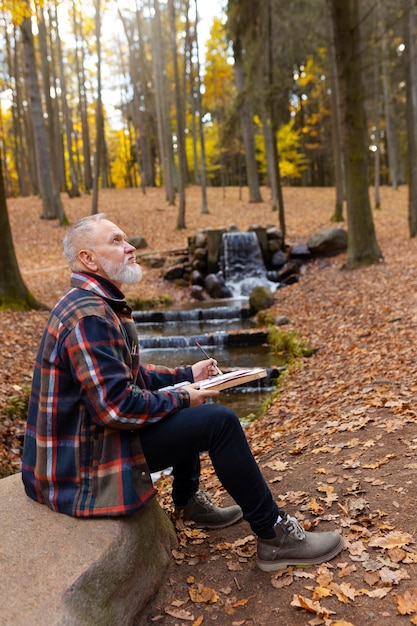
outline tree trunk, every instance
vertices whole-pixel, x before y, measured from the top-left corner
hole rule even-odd
[[[45,219],[54,219],[59,218],[61,224],[66,222],[65,216],[59,194],[55,187],[51,173],[52,169],[44,121],[39,88],[37,81],[37,73],[34,44],[30,18],[26,18],[20,26],[24,48],[27,86],[30,100],[30,108],[33,127],[35,152],[39,185],[42,197],[43,207],[43,212],[42,217]]]
[[[99,182],[101,167],[102,148],[101,144],[102,138],[102,111],[101,88],[101,29],[100,0],[96,0],[95,30],[96,38],[97,66],[97,90],[96,113],[96,144],[94,156],[94,175],[93,184],[92,207],[92,214],[97,214],[98,210]]]
[[[25,196],[29,195],[27,170],[25,158],[24,142],[24,138],[22,126],[19,122],[23,116],[22,107],[21,86],[19,81],[14,81],[14,89],[12,89],[13,99],[13,104],[11,108],[13,131],[13,153],[14,163],[18,181],[18,185],[19,195]],[[5,30],[5,37],[6,45],[8,70],[11,76],[17,76],[18,60],[17,46],[14,44],[14,54],[10,44],[10,38],[6,28]],[[13,29],[14,41],[16,44],[16,29]]]
[[[62,146],[60,138],[59,121],[58,98],[52,98],[52,93],[56,94],[56,81],[52,71],[55,63],[54,53],[51,46],[48,47],[47,34],[47,27],[45,23],[44,9],[40,6],[37,23],[38,29],[38,39],[40,63],[43,87],[43,92],[42,96],[45,104],[46,116],[46,124],[47,135],[51,164],[51,172],[54,188],[64,191],[66,186],[64,167],[60,167],[63,161]],[[51,38],[51,33],[49,29],[49,35]]]
[[[159,6],[159,0],[152,0],[154,15],[152,22],[152,55],[154,71],[155,94],[158,128],[158,136],[160,153],[167,200],[169,204],[174,204],[175,200],[174,173],[173,153],[168,106],[169,97],[167,88],[163,57],[164,51],[164,47],[162,42],[160,13]]]
[[[259,186],[259,182],[255,152],[255,143],[252,110],[248,93],[244,80],[244,74],[240,59],[239,54],[235,55],[235,76],[238,93],[241,127],[244,145],[247,184],[249,189],[249,202],[262,202],[262,199]]]
[[[327,21],[329,34],[329,41],[330,73],[332,114],[331,118],[332,122],[332,138],[335,185],[336,196],[335,201],[335,209],[332,218],[332,222],[341,222],[344,220],[343,213],[343,205],[345,196],[344,181],[344,174],[343,151],[341,141],[340,106],[340,100],[339,87],[337,79],[337,67],[336,54],[334,42],[334,31],[333,22],[328,11]]]
[[[417,48],[415,40],[416,16],[416,8],[413,0],[404,0],[404,11],[406,54],[407,88],[407,127],[408,149],[409,185],[409,201],[408,212],[409,232],[411,238],[417,236],[417,75],[416,60]]]
[[[361,49],[358,8],[358,0],[328,0],[334,27],[334,39],[338,70],[338,82],[340,91],[341,119],[345,168],[348,226],[348,244],[346,268],[351,269],[372,264],[381,260],[382,256],[376,237],[369,196],[367,128],[364,105],[364,92],[362,82]]]
[[[36,300],[33,295],[29,292],[23,280],[17,263],[9,221],[6,200],[2,167],[2,163],[0,159],[0,248],[3,252],[0,256],[0,310],[8,308],[15,310],[46,309],[47,307]]]
[[[81,121],[83,154],[84,186],[86,191],[90,191],[93,186],[93,176],[91,164],[90,134],[89,129],[87,103],[86,87],[84,53],[82,38],[82,24],[77,25],[77,18],[76,13],[75,0],[73,0],[72,9],[73,25],[73,29],[75,44],[75,63],[78,85],[78,92],[79,112]],[[81,13],[79,18],[81,21]],[[79,44],[81,41],[81,47]]]
[[[195,28],[196,56],[197,88],[197,103],[198,123],[198,127],[200,143],[201,175],[202,208],[202,214],[209,214],[207,198],[207,169],[206,160],[205,141],[203,119],[202,101],[201,94],[202,85],[201,84],[201,70],[199,58],[198,27],[198,11],[197,0],[195,0],[195,13],[196,17]]]
[[[185,193],[186,169],[185,136],[185,132],[183,124],[183,114],[184,104],[181,96],[180,89],[176,35],[175,11],[173,0],[168,0],[169,19],[170,23],[171,45],[174,74],[175,105],[177,126],[178,166],[178,183],[179,201],[177,221],[177,228],[182,229],[186,227],[185,214],[186,200]]]
[[[72,142],[73,132],[73,127],[69,109],[63,58],[62,47],[59,31],[57,4],[57,0],[55,0],[55,8],[54,21],[56,25],[55,31],[56,35],[56,42],[58,58],[61,92],[61,98],[63,114],[65,125],[66,142],[71,185],[69,191],[69,197],[79,197],[80,195],[77,176],[74,159],[74,154]]]
[[[384,2],[382,1],[377,4],[380,17],[380,32],[382,51],[382,77],[386,133],[388,159],[392,189],[397,189],[399,185],[404,180],[401,159],[397,123],[392,101],[392,92],[389,73],[388,62],[388,50],[384,8]]]
[[[269,0],[267,17],[268,23],[268,54],[267,58],[268,72],[268,95],[270,124],[271,144],[271,172],[274,178],[274,186],[276,190],[277,206],[272,205],[273,210],[279,209],[279,223],[284,242],[286,235],[286,229],[284,203],[282,191],[278,147],[278,129],[277,108],[274,96],[274,57],[273,44],[276,34],[274,26],[273,13],[270,0]]]

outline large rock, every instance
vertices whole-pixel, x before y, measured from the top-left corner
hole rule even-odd
[[[335,227],[322,230],[311,235],[306,242],[311,254],[318,256],[318,255],[329,256],[334,255],[346,250],[348,242],[348,236],[346,231],[340,227]]]
[[[256,313],[262,310],[267,309],[273,305],[274,301],[274,295],[268,287],[264,286],[258,286],[253,288],[250,294],[249,301],[249,305],[252,311]]]
[[[155,499],[141,511],[131,516],[119,518],[78,519],[54,512],[28,498],[24,492],[20,473],[0,480],[0,523],[1,533],[0,556],[0,623],[4,626],[127,626],[140,623],[140,615],[168,574],[172,548],[176,546],[176,537],[172,524]]]

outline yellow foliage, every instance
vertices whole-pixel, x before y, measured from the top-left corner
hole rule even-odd
[[[12,22],[16,25],[21,24],[24,20],[32,15],[32,12],[29,3],[25,0],[0,0],[0,12],[11,17]]]

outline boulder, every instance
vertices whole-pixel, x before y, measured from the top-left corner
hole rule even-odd
[[[268,287],[264,286],[258,286],[253,288],[250,294],[249,301],[250,308],[256,313],[262,310],[267,309],[273,305],[274,301],[274,295]]]
[[[311,235],[306,242],[311,254],[316,255],[329,256],[334,255],[346,250],[348,242],[348,236],[346,231],[340,227],[335,227],[322,230]]]
[[[228,298],[233,296],[232,292],[227,287],[223,277],[219,274],[208,274],[204,280],[204,287],[211,298]]]
[[[171,282],[175,280],[183,277],[184,273],[184,267],[181,265],[175,265],[166,270],[164,274],[164,279]]]
[[[154,498],[143,510],[130,516],[117,518],[79,519],[51,511],[48,507],[34,502],[25,495],[20,473],[0,480],[0,525],[2,532],[0,551],[0,586],[3,591],[0,606],[0,623],[5,626],[107,626],[140,624],[140,615],[166,578],[172,561],[171,550],[178,544],[172,523]]]
[[[133,236],[129,238],[128,237],[128,242],[132,245],[137,249],[142,249],[147,248],[147,242],[145,238],[139,235],[137,236]]]

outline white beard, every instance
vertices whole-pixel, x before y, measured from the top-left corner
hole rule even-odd
[[[142,269],[140,265],[136,264],[129,265],[129,257],[127,257],[125,262],[116,264],[98,254],[97,256],[103,269],[106,273],[109,279],[117,283],[132,284],[139,282],[142,278]]]

